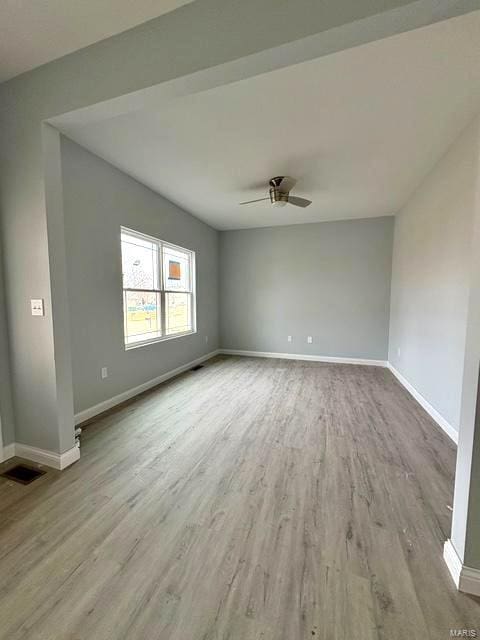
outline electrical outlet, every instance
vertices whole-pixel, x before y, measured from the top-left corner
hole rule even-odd
[[[205,343],[207,343],[207,345],[209,341],[209,337],[207,334],[205,337]]]
[[[287,336],[287,340],[290,344],[292,341],[292,336],[288,335],[290,336]]]
[[[307,338],[307,342],[308,344],[312,344],[313,343],[313,339],[312,336],[308,336]]]
[[[101,372],[101,378],[104,379],[108,377],[108,368],[106,367],[102,367]]]

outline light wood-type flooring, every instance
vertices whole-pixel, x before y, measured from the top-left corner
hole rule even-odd
[[[92,423],[83,431],[81,460],[63,472],[50,471],[27,487],[0,478],[0,639],[5,640],[374,640],[439,640],[450,638],[450,628],[480,629],[480,601],[457,592],[442,558],[442,543],[449,537],[456,448],[385,368],[223,356],[210,360],[202,370],[185,374]]]

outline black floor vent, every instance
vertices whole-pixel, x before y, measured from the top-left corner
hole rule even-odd
[[[47,472],[21,464],[13,467],[8,470],[0,475],[1,477],[18,482],[25,485],[30,483],[42,475],[43,475]]]
[[[201,364],[200,364],[198,365],[197,365],[191,368],[191,371],[197,371],[203,368],[205,366]]]

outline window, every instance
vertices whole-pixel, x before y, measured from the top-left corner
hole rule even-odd
[[[123,285],[124,331],[126,348],[184,335],[195,332],[195,256],[194,252],[121,227],[121,245]]]

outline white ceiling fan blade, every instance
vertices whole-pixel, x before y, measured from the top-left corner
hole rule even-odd
[[[312,201],[299,197],[293,196],[289,196],[288,198],[288,202],[293,205],[296,206],[304,208],[309,206],[312,202]]]
[[[239,203],[239,205],[245,205],[254,203],[263,201],[270,200],[270,198],[268,197],[266,198],[262,198],[254,200],[243,202]]]

